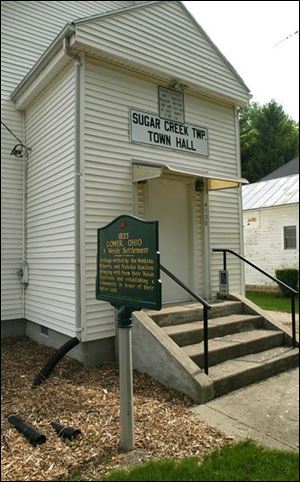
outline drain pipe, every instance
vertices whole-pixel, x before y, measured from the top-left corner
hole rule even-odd
[[[49,375],[53,369],[66,353],[79,343],[79,339],[76,337],[70,339],[63,345],[51,356],[42,369],[35,377],[32,384],[31,388],[34,388],[43,383],[43,382]]]
[[[46,442],[46,436],[26,422],[25,422],[14,414],[8,416],[8,420],[10,424],[16,428],[21,434],[23,434],[32,445],[35,446]]]
[[[50,421],[51,425],[56,432],[61,438],[66,439],[72,440],[72,439],[77,437],[77,436],[81,435],[81,431],[79,429],[71,428],[73,427],[64,426],[60,424],[56,421]]]
[[[80,238],[80,180],[81,176],[80,167],[80,132],[81,134],[80,123],[81,119],[80,114],[81,69],[82,63],[80,56],[70,48],[70,41],[69,37],[65,37],[63,41],[63,48],[65,55],[75,60],[75,158],[74,163],[75,167],[74,171],[75,179],[75,262],[75,309],[76,337],[70,339],[55,352],[49,359],[41,371],[37,375],[34,380],[31,388],[34,388],[42,383],[48,376],[52,370],[65,354],[75,346],[80,343],[81,333],[81,262],[80,251],[81,247]]]
[[[81,259],[80,252],[81,248],[80,217],[80,185],[81,181],[80,158],[80,138],[81,130],[80,126],[81,120],[80,104],[81,94],[81,73],[82,61],[80,56],[70,48],[70,37],[65,37],[63,41],[63,47],[65,55],[75,60],[75,288],[76,336],[81,337],[82,326],[81,325]]]
[[[23,126],[24,146],[22,143],[22,147],[24,150],[24,155],[19,155],[23,161],[22,172],[22,258],[21,265],[16,274],[19,280],[22,285],[23,308],[23,317],[25,320],[25,290],[28,284],[29,280],[29,272],[27,260],[27,189],[28,169],[29,153],[31,152],[31,148],[26,146],[26,115],[24,111],[22,117]]]
[[[22,292],[23,294],[23,314],[24,320],[26,317],[25,304],[25,290],[28,285],[29,281],[29,269],[27,259],[27,190],[28,168],[29,155],[30,149],[26,148],[23,163],[23,214],[22,212],[23,218],[23,247],[22,260],[21,267],[17,274],[23,286]]]

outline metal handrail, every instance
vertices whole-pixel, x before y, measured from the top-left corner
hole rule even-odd
[[[296,347],[296,329],[295,306],[295,297],[299,293],[291,287],[275,277],[265,271],[244,257],[232,250],[231,249],[213,248],[213,252],[223,252],[223,268],[225,271],[227,266],[226,253],[232,254],[251,266],[275,282],[289,290],[292,294],[291,299],[291,307],[292,329],[293,347]]]
[[[160,264],[160,269],[179,285],[192,296],[203,305],[203,327],[204,341],[203,339],[204,345],[204,371],[208,376],[208,309],[211,309],[212,306],[188,287],[178,278],[166,268]]]

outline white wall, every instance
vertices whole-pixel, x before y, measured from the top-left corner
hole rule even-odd
[[[245,257],[275,277],[275,270],[282,268],[295,268],[299,269],[299,204],[293,205],[279,206],[254,210],[244,211],[243,215],[244,223],[244,241]],[[246,272],[246,285],[269,286],[278,286],[273,282],[253,268],[247,265]],[[284,237],[283,226],[297,226],[297,249],[284,249]]]
[[[1,1],[1,118],[20,140],[25,142],[23,116],[21,112],[16,112],[14,105],[10,100],[10,95],[66,24],[76,19],[131,5],[133,2],[118,1],[17,1]],[[23,161],[10,155],[11,150],[18,142],[1,124],[1,320],[24,318],[24,306],[23,287],[16,274],[21,265],[23,254]]]
[[[27,197],[27,260],[29,267],[29,283],[25,293],[25,318],[70,336],[75,336],[75,244],[74,221],[75,210],[74,201],[74,177],[75,124],[74,107],[75,83],[73,62],[70,66],[64,69],[54,82],[39,95],[26,111],[26,137],[32,149],[28,164]]]
[[[87,57],[86,61],[85,132],[84,146],[85,168],[85,208],[82,226],[85,238],[86,267],[84,275],[86,305],[83,309],[84,337],[89,340],[114,335],[113,313],[108,303],[100,302],[95,299],[96,253],[96,242],[97,228],[104,226],[114,218],[122,213],[131,213],[133,209],[133,189],[131,175],[131,160],[152,161],[166,163],[175,168],[179,166],[189,169],[208,171],[219,175],[238,176],[236,145],[235,116],[233,107],[229,104],[213,101],[204,97],[185,94],[185,112],[186,122],[207,127],[209,134],[209,158],[163,148],[131,143],[129,141],[129,108],[133,107],[149,112],[156,113],[158,108],[157,89],[158,83],[146,77]],[[213,245],[220,248],[219,241],[224,246],[239,250],[240,242],[240,233],[238,203],[239,199],[237,189],[211,193],[210,198],[211,202],[210,223]],[[241,281],[240,265],[233,260],[231,274],[232,287],[240,293]],[[216,255],[214,264],[213,289],[215,295],[218,288],[218,270],[222,268]]]
[[[87,72],[85,140],[83,149],[86,165],[84,176],[86,188],[85,199],[86,207],[82,215],[86,253],[86,267],[82,280],[86,285],[83,319],[88,339],[106,338],[114,333],[111,307],[95,301],[95,230],[121,212],[133,212],[131,173],[132,159],[148,160],[155,159],[173,166],[184,165],[190,168],[208,170],[213,174],[238,176],[234,109],[231,104],[203,97],[199,98],[191,94],[185,96],[186,122],[208,127],[210,155],[208,159],[160,148],[130,144],[128,136],[128,107],[134,107],[157,113],[157,85],[163,83],[101,63],[90,61]],[[36,282],[27,288],[26,316],[69,334],[73,324],[73,292],[64,302],[55,286],[56,281],[51,266],[55,260],[52,255],[58,248],[54,239],[52,246],[44,246],[58,220],[71,219],[71,210],[49,223],[39,242],[35,237],[41,221],[39,210],[44,217],[51,216],[51,199],[41,190],[34,191],[34,182],[47,183],[47,158],[40,153],[46,153],[52,161],[56,153],[47,132],[43,140],[43,129],[60,115],[64,124],[67,118],[57,105],[51,112],[48,96],[59,99],[58,83],[40,95],[41,105],[35,100],[29,109],[27,139],[21,113],[16,113],[8,97],[66,23],[74,19],[128,5],[132,2],[12,1],[2,2],[3,94],[3,119],[33,150],[30,157],[29,178],[29,189],[31,196],[28,201],[28,250],[30,265],[30,278]],[[2,284],[5,295],[2,305],[5,319],[24,317],[24,309],[22,288],[15,274],[22,258],[22,203],[23,164],[8,155],[15,142],[5,131],[2,183],[6,186],[2,206],[5,225],[3,251],[5,269]],[[199,74],[204,90],[216,89],[221,94],[247,99],[246,91],[203,37],[200,46],[203,69]],[[219,204],[228,203],[228,220],[232,225],[226,240],[231,246],[231,236],[238,245],[239,231],[237,221],[237,192],[225,194],[221,191],[211,195],[212,203],[210,222],[213,236],[219,236],[217,227],[220,217]],[[169,40],[166,52],[176,52],[175,46],[174,28],[178,27],[182,39],[181,44],[186,52],[199,33],[177,6],[172,10],[170,1],[166,9],[170,23]],[[73,140],[70,130],[67,139],[61,138],[68,147],[68,154],[57,136],[60,151],[64,153],[57,163],[56,181],[64,162],[70,168]],[[155,42],[159,39],[166,17],[162,25],[153,15],[160,12],[162,5],[158,5],[149,16],[154,18]],[[145,49],[149,38],[141,9],[132,17],[141,24]],[[71,75],[64,85],[68,92],[65,99],[71,114],[71,86],[73,81]],[[71,266],[73,245],[68,243],[67,269]],[[175,67],[182,58],[180,50],[171,58]],[[69,191],[57,209],[66,209]],[[173,76],[185,67],[180,63],[181,67],[167,70]],[[197,66],[200,50],[189,65]],[[199,77],[194,71],[189,73],[191,82]],[[60,326],[57,318],[60,311],[64,316]],[[237,269],[235,283],[239,286],[240,274]],[[50,308],[48,319],[42,307]],[[132,22],[126,13],[125,24]],[[47,115],[43,115],[44,106],[48,106]],[[44,276],[44,283],[40,284],[40,276]],[[49,303],[48,288],[52,289]],[[117,16],[108,21],[114,23]],[[226,85],[220,81],[226,77]],[[166,60],[160,67],[166,67]],[[189,32],[189,40],[184,37]]]
[[[238,189],[227,189],[229,190],[213,191],[209,194],[210,228],[211,248],[231,249],[241,255],[241,231],[239,209],[240,198]],[[242,265],[240,260],[232,254],[227,254],[227,266],[229,281],[229,292],[242,294]],[[223,257],[222,253],[212,253],[211,260],[212,282],[212,293],[215,297],[219,289],[219,270],[223,270]]]

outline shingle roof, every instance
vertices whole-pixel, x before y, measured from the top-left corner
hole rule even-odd
[[[287,176],[274,179],[264,180],[254,183],[246,185],[242,187],[242,194],[243,210],[254,209],[290,204],[299,203],[299,174],[294,174],[296,175]]]
[[[298,156],[293,159],[280,167],[262,178],[262,179],[259,180],[261,181],[283,177],[295,174],[299,174],[299,156]]]

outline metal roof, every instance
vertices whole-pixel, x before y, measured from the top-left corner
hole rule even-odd
[[[262,181],[281,177],[288,176],[295,174],[299,174],[299,156],[291,160],[262,178],[259,180]]]
[[[246,185],[242,187],[242,194],[243,210],[256,209],[268,207],[299,203],[299,174],[294,174],[296,175],[282,177],[258,182]]]

